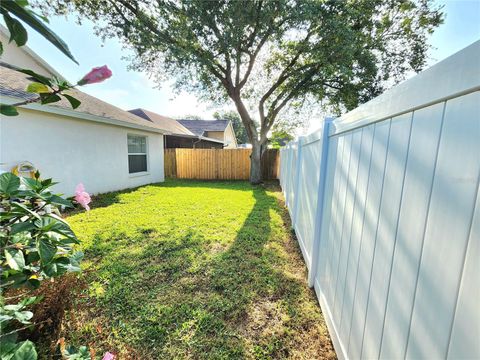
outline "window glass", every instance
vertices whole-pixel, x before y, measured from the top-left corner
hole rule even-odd
[[[134,153],[146,153],[146,137],[140,136],[135,136],[129,135],[128,138],[128,150],[129,154]]]
[[[147,172],[147,155],[146,136],[141,136],[127,135],[128,151],[128,159],[129,173]]]

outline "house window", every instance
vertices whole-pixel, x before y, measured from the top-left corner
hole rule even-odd
[[[128,144],[128,158],[129,172],[130,174],[134,173],[145,172],[147,171],[147,140],[145,136],[129,135],[127,136]]]

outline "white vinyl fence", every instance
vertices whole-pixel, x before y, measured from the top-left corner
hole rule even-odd
[[[295,231],[309,271],[309,284],[315,288],[339,358],[362,359],[480,359],[480,201],[479,197],[480,157],[480,40],[465,49],[334,121],[327,120],[322,130],[291,143],[281,150],[280,179]]]

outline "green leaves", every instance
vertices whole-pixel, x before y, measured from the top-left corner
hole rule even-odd
[[[57,102],[61,100],[60,96],[53,94],[47,93],[49,94],[42,94],[44,93],[40,94],[41,104],[47,104]]]
[[[62,353],[63,357],[70,360],[91,360],[91,355],[87,347],[85,346],[81,346],[77,348],[71,345],[70,345],[66,347],[66,348]]]
[[[51,179],[41,179],[38,170],[34,179],[19,177],[11,173],[0,174],[0,199],[2,211],[0,213],[0,245],[1,249],[0,256],[1,269],[0,274],[0,282],[2,286],[2,291],[21,287],[35,289],[39,287],[42,281],[46,278],[59,276],[69,271],[80,271],[80,262],[83,256],[81,252],[73,253],[72,246],[79,241],[66,221],[50,211],[58,212],[58,206],[72,207],[72,203],[59,195],[51,193],[50,187],[55,184]],[[25,308],[39,299],[34,297],[29,297],[16,304],[5,304],[2,297],[0,304],[0,360],[14,359],[23,360],[37,359],[37,354],[33,345],[30,341],[16,343],[19,323],[30,326],[33,313]],[[39,83],[30,89],[35,92],[43,88],[43,84]]]
[[[32,10],[28,9],[28,2],[8,1],[0,1],[0,10],[4,16],[5,21],[10,32],[12,34],[24,33],[24,35],[14,35],[18,46],[21,46],[25,44],[27,40],[26,32],[25,30],[18,20],[11,18],[10,13],[27,24],[52,44],[73,61],[78,64],[64,41],[46,26],[43,22],[46,19],[40,19]],[[17,39],[23,44],[20,45]]]
[[[61,197],[57,195],[52,194],[52,195],[47,196],[46,195],[45,200],[52,204],[64,206],[69,208],[73,208],[73,205],[71,201],[64,199]]]
[[[1,360],[37,360],[37,353],[35,349],[34,345],[31,341],[27,340],[16,344],[16,343],[12,342],[2,342],[2,346],[0,346],[0,356]]]
[[[9,196],[17,191],[20,185],[20,180],[18,177],[11,173],[4,173],[0,175],[0,195],[4,195]]]
[[[44,239],[40,239],[38,249],[40,257],[43,263],[47,264],[51,262],[55,255],[57,251],[57,247],[50,243],[48,239],[42,238]]]
[[[6,249],[4,250],[5,254],[5,259],[8,265],[14,270],[21,271],[25,266],[25,259],[23,253],[20,249],[10,248],[11,249]]]
[[[37,289],[45,278],[56,277],[70,271],[80,271],[80,262],[83,256],[81,252],[73,252],[72,247],[78,240],[66,221],[49,211],[58,211],[57,206],[71,207],[72,203],[59,195],[50,193],[50,187],[55,184],[51,179],[42,180],[37,170],[35,179],[27,178],[22,178],[10,173],[0,174],[0,198],[2,210],[0,214],[0,245],[2,249],[0,253],[0,262],[1,266],[0,279],[2,286],[2,292],[6,289],[24,288]],[[39,300],[35,297],[29,297],[16,304],[7,304],[0,300],[0,350],[0,359],[34,360],[38,357],[32,342],[28,341],[16,343],[19,323],[30,326],[33,313],[25,308]],[[36,91],[45,85],[39,84],[30,90]]]
[[[20,69],[16,70],[18,71],[25,74],[30,76],[37,81],[42,84],[50,86],[52,84],[52,80],[51,79],[47,77],[37,73],[31,70],[27,69]]]
[[[36,82],[35,82],[28,84],[26,91],[32,93],[47,93],[50,91],[48,87],[44,84]]]
[[[21,343],[20,342],[20,347],[17,349],[13,358],[15,360],[36,360],[37,358],[37,353],[35,349],[34,344],[30,341],[28,340]]]
[[[12,105],[0,104],[0,112],[2,115],[9,116],[17,116],[18,114],[18,112],[15,107],[11,106]]]
[[[61,257],[56,259],[44,267],[43,266],[43,271],[46,276],[51,277],[57,277],[66,273],[69,269],[70,262],[68,258],[64,257]]]
[[[78,240],[73,232],[70,228],[66,223],[55,218],[51,217],[51,215],[47,215],[42,217],[34,222],[36,227],[43,232],[53,232],[63,236],[77,244]]]
[[[62,94],[70,103],[73,109],[74,109],[78,108],[81,104],[81,102],[77,99],[70,95],[66,94]]]
[[[0,8],[3,15],[4,20],[10,33],[10,37],[9,42],[15,41],[18,47],[25,45],[28,39],[28,35],[26,30],[23,26],[18,20],[11,17],[7,12],[2,9],[3,8],[2,4]]]
[[[66,221],[52,212],[58,211],[58,207],[73,207],[72,203],[61,196],[50,192],[50,186],[56,184],[50,179],[40,179],[40,174],[36,173],[36,178],[22,178],[10,173],[0,174],[0,198],[4,199],[1,207],[5,210],[0,213],[0,224],[5,231],[1,233],[2,252],[0,254],[0,263],[6,264],[1,275],[1,280],[11,287],[26,286],[37,287],[41,278],[58,276],[68,271],[80,271],[79,263],[83,255],[82,253],[72,253],[72,246],[79,242],[77,238]],[[21,190],[20,185],[24,186]]]
[[[29,222],[19,222],[21,223],[16,223],[11,226],[11,235],[14,235],[18,233],[34,230],[35,226],[33,223]]]

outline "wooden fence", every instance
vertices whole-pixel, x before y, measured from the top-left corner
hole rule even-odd
[[[165,149],[165,155],[164,159],[165,167],[165,177],[170,178],[193,179],[218,180],[248,180],[250,171],[250,157],[251,149],[185,149]],[[262,174],[264,179],[277,179],[278,175],[279,157],[279,151],[275,149],[268,149],[262,158]]]

